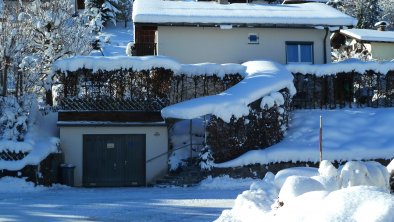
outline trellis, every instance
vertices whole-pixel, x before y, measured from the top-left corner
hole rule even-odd
[[[6,150],[4,150],[0,152],[0,160],[7,161],[17,161],[22,159],[30,153],[28,152],[24,152],[20,151],[18,152]]]
[[[215,75],[193,75],[195,76],[181,74],[175,75],[172,70],[161,68],[154,68],[150,70],[135,71],[131,69],[122,69],[110,71],[94,70],[81,68],[73,72],[57,72],[58,83],[57,100],[60,107],[65,110],[146,110],[159,110],[165,106],[198,97],[216,94],[220,93],[244,79],[240,74],[226,74],[222,78]]]
[[[342,72],[335,75],[315,76],[317,75],[296,73],[294,75],[294,84],[297,90],[297,94],[293,98],[293,107],[297,109],[314,109],[318,108],[323,109],[330,109],[356,106],[357,107],[394,107],[394,71],[390,71],[386,74],[378,73],[372,70],[368,70],[364,73],[350,72]]]

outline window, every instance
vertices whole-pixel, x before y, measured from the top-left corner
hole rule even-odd
[[[259,37],[257,33],[249,33],[248,37],[249,43],[250,44],[259,44]]]
[[[313,64],[313,43],[306,43],[288,42],[286,43],[287,63],[302,63]]]

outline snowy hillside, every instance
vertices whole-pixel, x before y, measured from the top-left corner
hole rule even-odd
[[[392,129],[392,124],[394,120],[394,108],[381,108],[377,109],[367,108],[362,109],[347,109],[325,110],[295,110],[292,115],[292,119],[288,130],[283,141],[266,149],[261,150],[251,151],[236,159],[222,164],[217,164],[216,167],[232,167],[258,163],[265,164],[274,162],[301,161],[306,161],[319,162],[319,116],[322,115],[323,119],[323,158],[331,161],[338,160],[348,160],[375,159],[379,158],[386,159],[390,159],[394,157],[394,132]]]

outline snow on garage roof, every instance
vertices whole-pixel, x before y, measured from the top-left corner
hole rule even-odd
[[[288,5],[259,4],[247,3],[225,4],[219,4],[215,2],[177,1],[153,0],[135,0],[133,8],[133,21],[136,23],[148,23],[161,24],[165,23],[178,24],[234,24],[257,25],[267,25],[320,26],[356,26],[357,20],[327,5],[320,3],[312,3]]]
[[[394,31],[382,31],[367,29],[348,29],[339,31],[345,35],[349,36],[358,40],[364,41],[379,42],[394,42]]]

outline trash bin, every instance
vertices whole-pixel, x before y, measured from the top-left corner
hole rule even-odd
[[[75,166],[71,164],[66,164],[64,163],[60,165],[61,171],[60,169],[61,174],[60,183],[69,186],[74,186],[74,170]]]

